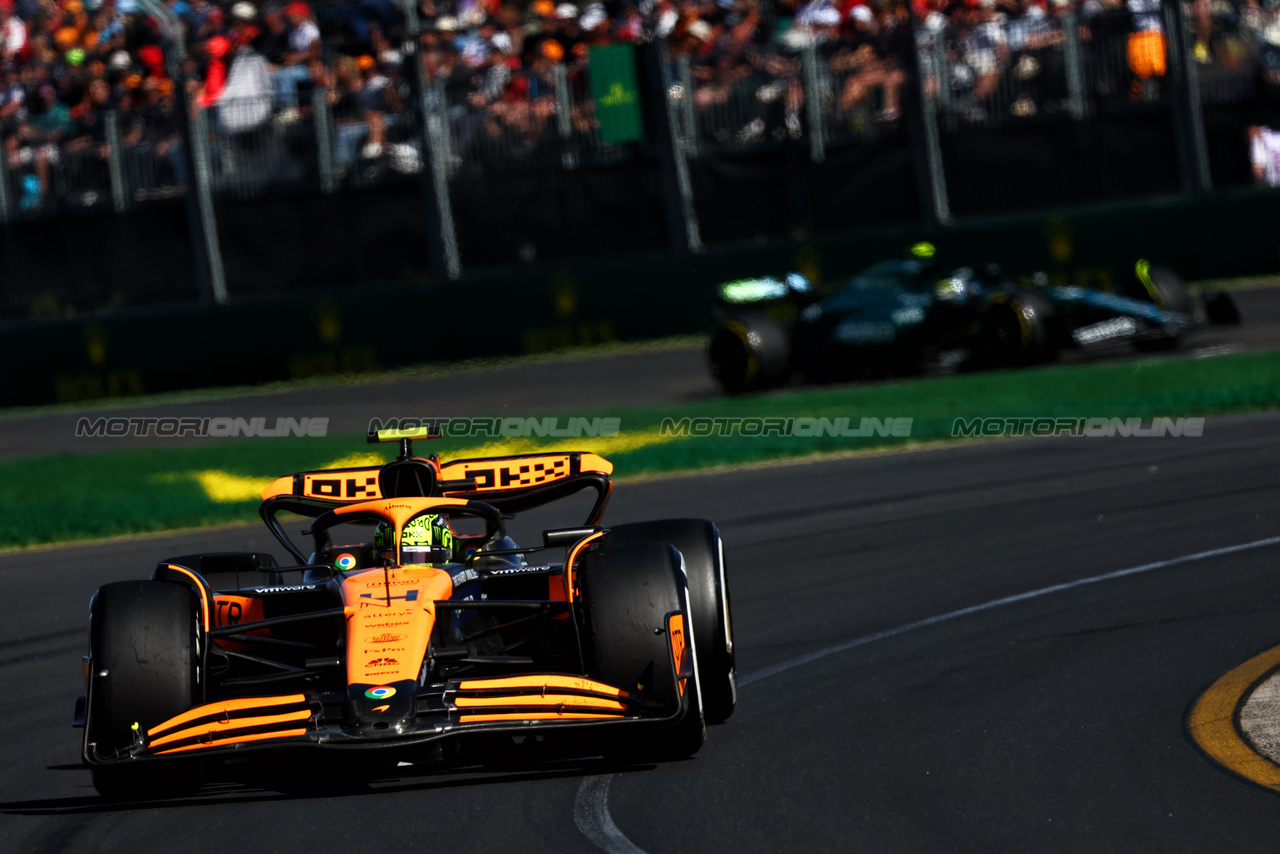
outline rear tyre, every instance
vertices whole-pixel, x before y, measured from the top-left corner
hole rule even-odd
[[[679,709],[683,700],[676,682],[672,679],[666,616],[674,611],[684,612],[687,637],[695,657],[694,674],[684,686],[685,714],[671,725],[639,723],[610,728],[602,746],[606,758],[629,762],[666,761],[688,757],[699,751],[706,737],[698,684],[695,637],[679,554],[671,545],[650,542],[603,548],[583,556],[576,576],[581,595],[582,643],[588,677],[612,685],[660,706],[668,716]]]
[[[790,345],[786,330],[768,315],[758,312],[747,312],[723,322],[712,336],[708,351],[708,365],[713,377],[727,394],[736,394],[767,389],[783,384],[788,378],[790,359]]]
[[[1206,318],[1209,323],[1216,325],[1237,325],[1242,321],[1238,308],[1229,293],[1225,291],[1206,291],[1202,297]]]
[[[197,704],[197,611],[194,596],[188,588],[171,582],[133,581],[107,584],[98,590],[91,605],[90,622],[91,689],[88,739],[92,750],[103,759],[126,756],[134,741],[134,723],[141,733]],[[132,800],[179,796],[193,793],[201,783],[199,762],[169,761],[125,761],[119,764],[93,767],[93,782],[99,793],[110,800]]]
[[[612,546],[645,541],[669,543],[679,550],[683,558],[688,596],[693,615],[700,691],[706,723],[713,724],[724,722],[732,715],[736,705],[736,671],[731,632],[731,610],[727,575],[725,570],[720,532],[711,521],[699,519],[672,519],[613,526],[608,534],[607,543]]]

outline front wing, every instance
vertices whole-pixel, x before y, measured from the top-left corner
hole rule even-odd
[[[132,749],[114,756],[100,756],[92,740],[92,720],[87,721],[83,757],[88,765],[109,765],[121,762],[161,760],[180,756],[210,756],[292,746],[369,749],[391,749],[418,746],[469,734],[538,731],[633,725],[662,726],[677,723],[689,710],[689,692],[684,689],[693,674],[692,655],[680,636],[674,642],[669,630],[670,678],[676,681],[680,703],[674,711],[613,686],[580,676],[561,674],[526,674],[503,677],[459,679],[417,689],[407,715],[385,724],[352,726],[346,695],[301,692],[222,700],[200,705],[146,730],[136,729]]]

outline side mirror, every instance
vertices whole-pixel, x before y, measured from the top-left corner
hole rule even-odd
[[[579,527],[543,530],[542,535],[544,546],[549,548],[569,546],[588,536],[601,530],[600,526],[591,526],[587,527]]]

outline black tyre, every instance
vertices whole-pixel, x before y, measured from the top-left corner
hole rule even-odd
[[[664,761],[688,757],[699,751],[706,737],[697,677],[696,639],[678,552],[670,545],[649,542],[601,548],[582,557],[577,576],[582,598],[582,642],[588,677],[620,688],[659,705],[669,716],[681,708],[682,698],[672,674],[665,617],[674,611],[684,612],[687,638],[694,655],[694,675],[685,683],[684,696],[688,709],[673,725],[633,724],[612,728],[601,747],[607,757],[624,761]]]
[[[676,547],[683,557],[688,595],[694,619],[697,649],[699,681],[704,716],[708,724],[720,723],[731,717],[736,705],[736,671],[731,632],[731,607],[720,533],[711,521],[698,519],[671,519],[613,526],[606,541],[610,546],[647,541],[668,543]]]
[[[1203,293],[1202,300],[1207,321],[1211,324],[1218,325],[1237,325],[1242,321],[1238,308],[1229,293],[1225,291],[1217,291],[1207,291]]]
[[[197,612],[195,598],[191,590],[179,584],[154,581],[133,581],[108,584],[98,590],[91,605],[90,622],[91,689],[87,739],[98,758],[125,757],[134,740],[134,723],[143,732],[197,704]],[[94,788],[111,800],[144,799],[189,794],[200,786],[200,770],[197,762],[125,761],[120,764],[93,767]]]
[[[1012,367],[1049,361],[1057,356],[1057,348],[1052,329],[1053,312],[1052,304],[1038,293],[1019,291],[1009,295],[1001,295],[982,312],[980,327],[980,343],[984,364],[993,367]]]
[[[788,334],[780,324],[767,315],[759,312],[748,312],[722,322],[712,337],[708,351],[708,364],[713,377],[727,394],[735,394],[768,389],[782,384],[788,379],[790,360],[790,346]]]

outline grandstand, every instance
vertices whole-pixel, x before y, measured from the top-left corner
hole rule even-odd
[[[114,306],[316,287],[430,279],[586,256],[677,252],[894,223],[947,222],[967,216],[1276,183],[1280,114],[1280,4],[1222,0],[1159,4],[1158,0],[746,0],[574,3],[453,0],[264,3],[187,0],[0,0],[0,216],[4,237],[0,317],[11,319]]]

